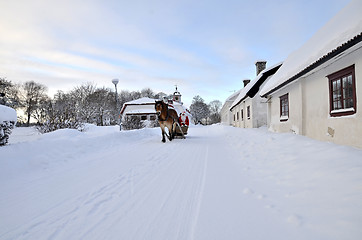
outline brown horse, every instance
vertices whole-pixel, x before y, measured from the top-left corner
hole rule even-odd
[[[158,115],[158,121],[162,131],[162,142],[166,143],[165,142],[165,134],[171,142],[173,138],[174,138],[177,125],[178,127],[179,125],[177,112],[173,109],[168,108],[168,104],[167,104],[163,101],[156,101],[155,104],[155,109]],[[165,127],[169,128],[168,129],[169,134],[168,136],[165,130]]]

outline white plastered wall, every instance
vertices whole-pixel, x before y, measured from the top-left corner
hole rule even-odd
[[[221,115],[221,122],[222,124],[231,125],[233,124],[233,120],[232,111],[231,113],[230,109],[232,102],[226,102],[223,106],[220,113]]]
[[[268,108],[269,130],[277,132],[293,132],[307,136],[318,140],[334,142],[334,143],[353,146],[362,148],[362,48],[357,47],[351,52],[346,52],[342,55],[327,62],[302,78],[283,88],[274,93],[269,101]],[[339,117],[331,117],[329,113],[330,109],[329,90],[329,84],[327,76],[354,64],[355,66],[355,79],[357,103],[357,111],[354,115]],[[287,93],[289,94],[289,120],[281,123],[280,119],[280,102],[279,97]]]
[[[122,115],[122,119],[123,121],[125,117],[128,112],[135,111],[139,110],[141,112],[145,112],[145,110],[148,112],[152,112],[156,113],[155,110],[155,109],[154,105],[127,105]]]

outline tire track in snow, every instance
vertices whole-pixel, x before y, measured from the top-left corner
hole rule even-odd
[[[9,232],[3,236],[7,239],[67,239],[71,238],[82,239],[112,239],[116,236],[120,239],[141,239],[162,236],[166,239],[193,239],[198,219],[206,177],[207,160],[209,149],[200,149],[192,138],[187,141],[179,139],[167,144],[155,143],[151,140],[136,144],[128,144],[127,152],[133,154],[135,158],[143,160],[130,165],[128,169],[117,175],[104,175],[105,179],[95,187],[88,184],[85,178],[83,188],[63,201],[32,219],[29,223],[22,226],[20,231]],[[91,159],[92,165],[86,168],[91,170],[97,168],[99,164],[96,159]],[[118,153],[113,151],[105,154],[102,158],[108,158]],[[58,173],[70,173],[67,167],[56,172]],[[101,156],[101,148],[98,152],[93,149],[95,156]],[[87,170],[80,168],[70,170],[74,172]],[[100,169],[107,174],[107,169]],[[122,147],[118,152],[125,151]],[[138,223],[138,228],[133,226]]]
[[[197,205],[194,219],[191,230],[191,234],[190,239],[195,239],[195,233],[197,225],[201,207],[202,200],[204,192],[206,179],[207,171],[207,166],[209,154],[209,146],[207,146],[206,151],[206,153],[204,159],[204,163],[201,181],[200,188],[197,198]]]
[[[134,182],[134,195],[129,197],[123,204],[119,204],[113,208],[117,211],[112,210],[111,217],[116,217],[113,224],[111,224],[110,229],[114,229],[117,226],[127,226],[129,219],[133,217],[131,215],[136,213],[141,210],[143,205],[150,205],[149,200],[150,198],[154,197],[154,191],[158,181],[164,181],[163,175],[164,177],[166,175],[170,168],[176,168],[174,165],[178,162],[171,159],[163,159],[161,158],[168,149],[167,148],[156,154],[151,153],[147,153],[153,159],[150,165],[155,170],[150,172],[149,166],[139,171],[145,174],[138,174],[138,176]],[[135,237],[141,234],[140,230],[133,233],[132,234],[129,229],[127,233],[128,237],[133,236]],[[147,219],[150,219],[152,215],[155,220],[159,216],[156,214],[148,214]],[[85,237],[90,236],[91,232],[89,232],[83,236]],[[148,226],[143,225],[143,233]],[[162,202],[168,202],[167,197],[166,199]],[[170,191],[169,196],[174,195]],[[163,206],[166,204],[160,204],[158,206]],[[143,223],[147,225],[147,222]],[[170,180],[170,178],[165,180]],[[157,168],[155,168],[156,164]],[[157,209],[156,205],[155,209]],[[154,220],[150,220],[151,222]]]
[[[12,231],[3,234],[2,237],[13,239],[40,239],[49,239],[51,236],[55,238],[63,232],[68,231],[69,233],[79,231],[79,229],[68,230],[68,226],[75,223],[78,224],[83,225],[82,221],[86,222],[87,218],[104,209],[101,207],[112,200],[111,196],[113,195],[108,193],[113,189],[113,193],[119,190],[121,192],[125,189],[126,192],[125,183],[118,185],[120,183],[111,181],[92,192],[82,191],[82,195],[76,195],[72,198],[68,199],[53,206],[32,219],[29,223],[22,226],[19,226]],[[127,151],[136,152],[140,144],[131,143],[127,145]],[[43,192],[35,192],[31,195],[45,196],[49,193]],[[97,156],[95,158],[88,161],[94,163],[100,160]],[[81,170],[78,168],[66,172],[75,172]],[[67,168],[65,169],[61,169],[58,173],[64,173]],[[104,149],[98,149],[99,150],[94,154],[97,155]],[[103,154],[103,158],[113,153]],[[88,189],[92,189],[92,186],[84,186]],[[22,229],[20,234],[15,233]],[[45,232],[40,229],[48,229]],[[77,206],[75,211],[73,206]],[[80,216],[77,220],[75,216]],[[41,231],[43,234],[39,235]]]

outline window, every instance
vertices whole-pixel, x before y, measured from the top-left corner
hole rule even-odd
[[[156,120],[156,116],[155,115],[151,115],[150,118],[151,122],[152,121]]]
[[[355,72],[354,65],[350,66],[337,72],[327,76],[329,80],[330,98],[330,115],[334,117],[338,116],[349,115],[356,113],[356,99],[355,76]]]
[[[237,120],[239,120],[239,112],[237,112]]]
[[[289,101],[288,94],[286,94],[280,97],[280,121],[287,121],[289,117]]]
[[[243,121],[244,118],[243,113],[243,109],[241,109],[241,120]]]
[[[142,121],[147,120],[147,116],[146,115],[142,115],[141,118],[141,120],[144,120]]]
[[[247,106],[247,118],[250,119],[250,106]]]

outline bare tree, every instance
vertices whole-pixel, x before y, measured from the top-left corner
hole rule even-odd
[[[114,93],[109,89],[103,88],[99,88],[93,93],[87,97],[87,101],[92,108],[93,108],[95,112],[94,119],[91,120],[96,123],[98,126],[102,126],[106,123],[108,125],[111,121],[114,122],[117,120],[115,116],[118,116],[118,113],[115,112],[115,102]]]
[[[162,92],[160,92],[154,95],[156,96],[153,98],[157,99],[162,100],[163,98],[168,96],[168,95]]]
[[[143,97],[154,98],[155,94],[152,89],[148,88],[145,88],[141,90],[141,97]]]
[[[89,96],[93,94],[96,90],[97,89],[96,85],[95,85],[91,83],[86,83],[84,84],[76,87],[69,93],[72,100],[75,104],[75,109],[78,117],[81,121],[89,123],[91,122],[91,119],[94,119],[96,114],[96,110],[93,108],[95,107],[90,104],[89,103]]]
[[[209,103],[210,115],[210,124],[219,123],[221,121],[221,117],[220,112],[222,106],[222,102],[218,100],[214,100]]]
[[[39,83],[37,83],[33,81],[28,81],[23,84],[21,90],[21,98],[22,106],[24,107],[25,111],[24,111],[27,117],[27,125],[28,127],[30,123],[30,119],[35,112],[40,106],[42,101],[47,98],[47,88],[46,86]]]
[[[50,103],[51,105],[51,99],[46,95],[45,95],[40,98],[38,103],[36,107],[32,113],[31,116],[36,120],[38,124],[44,123],[47,119],[48,109]]]
[[[137,91],[132,91],[131,94],[132,99],[130,100],[133,100],[138,99],[142,97],[141,92]]]
[[[132,96],[130,92],[126,90],[121,91],[118,95],[119,103],[120,108],[122,108],[123,104],[126,102],[133,100]]]

